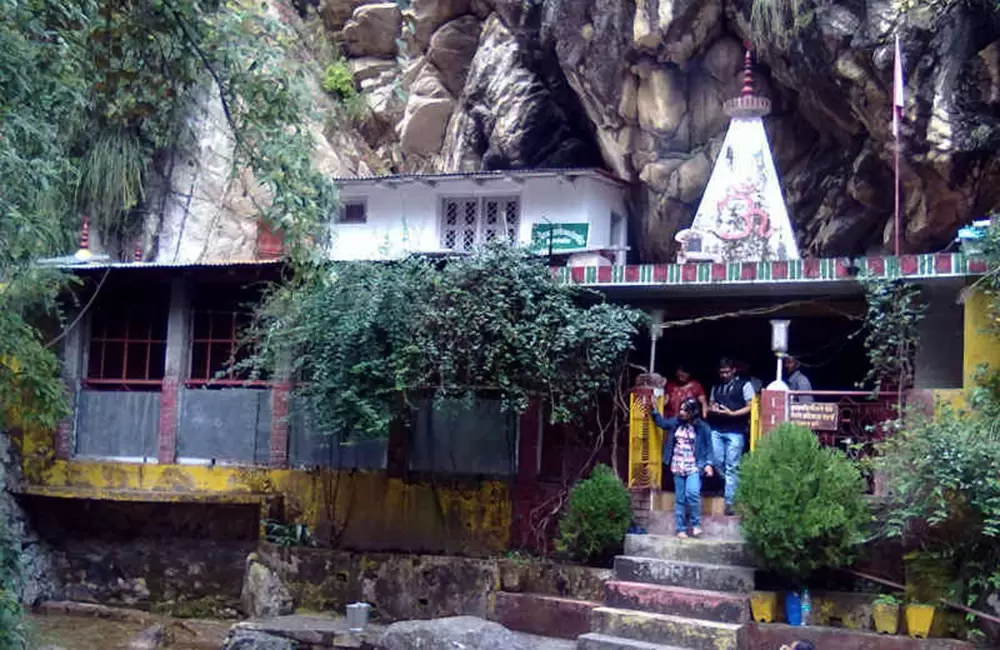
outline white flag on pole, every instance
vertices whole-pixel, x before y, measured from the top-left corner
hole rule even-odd
[[[892,124],[893,138],[898,140],[900,136],[900,125],[904,103],[904,85],[901,54],[899,37],[896,33],[895,40],[894,71],[893,93]]]

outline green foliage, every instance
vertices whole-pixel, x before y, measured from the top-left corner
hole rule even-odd
[[[343,59],[338,60],[328,65],[324,73],[322,84],[323,90],[339,100],[345,100],[354,96],[356,92],[352,73]]]
[[[865,347],[869,363],[869,369],[863,383],[870,385],[877,391],[889,384],[894,388],[904,390],[910,387],[913,379],[915,358],[920,339],[919,325],[925,315],[926,307],[921,301],[919,286],[903,281],[868,276],[861,278],[866,297],[867,309],[863,330]]]
[[[853,561],[866,534],[871,514],[864,500],[865,483],[857,467],[838,450],[821,447],[811,430],[797,425],[783,424],[763,438],[755,452],[747,456],[742,463],[735,502],[744,536],[764,569],[772,571],[795,583],[800,583],[816,570],[847,565]]]
[[[610,467],[600,464],[594,468],[589,477],[576,484],[570,493],[568,503],[559,523],[559,536],[556,542],[556,550],[582,562],[604,561],[620,549],[632,518],[631,503],[628,490]]]
[[[881,594],[874,599],[873,604],[878,605],[891,605],[898,606],[904,602],[899,596],[892,594]]]
[[[807,24],[812,16],[812,6],[803,0],[751,0],[750,31],[759,48],[770,42],[781,44],[786,42]]]
[[[407,417],[409,394],[434,394],[438,406],[450,398],[470,405],[478,391],[498,395],[507,412],[524,412],[532,395],[549,400],[553,420],[565,422],[588,413],[600,395],[609,392],[622,368],[642,317],[641,312],[600,302],[599,296],[558,284],[542,260],[511,246],[493,245],[468,256],[442,262],[414,256],[395,263],[339,263],[272,292],[250,337],[262,346],[253,362],[259,369],[288,367],[303,380],[298,391],[310,404],[321,429],[351,437],[385,437],[390,420]]]
[[[1000,436],[996,430],[1000,408],[997,376],[987,376],[983,385],[972,394],[971,411],[959,411],[943,404],[933,420],[918,413],[909,413],[899,431],[880,445],[876,466],[884,475],[889,495],[884,506],[880,533],[883,537],[900,540],[944,573],[945,580],[951,579],[951,596],[973,607],[985,607],[987,596],[1000,590]]]
[[[981,243],[982,255],[988,266],[988,272],[974,285],[983,290],[989,298],[990,328],[994,335],[1000,336],[1000,221],[997,214],[992,214],[990,224]]]

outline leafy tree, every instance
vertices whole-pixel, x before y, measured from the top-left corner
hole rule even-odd
[[[903,391],[910,387],[914,378],[916,353],[920,342],[919,324],[924,318],[926,306],[921,299],[919,286],[899,279],[893,280],[871,276],[861,277],[866,297],[867,309],[863,328],[864,344],[869,362],[869,369],[864,381],[878,391],[888,384],[897,390]]]
[[[391,419],[407,416],[407,395],[432,393],[439,401],[453,397],[470,404],[477,392],[496,393],[507,411],[525,411],[532,396],[548,400],[554,421],[567,421],[586,414],[600,394],[609,392],[621,369],[641,319],[641,312],[603,303],[598,295],[558,284],[543,261],[511,246],[493,245],[471,255],[441,262],[415,256],[392,263],[370,262],[337,264],[273,291],[251,336],[262,348],[252,363],[259,368],[284,368],[302,379],[298,392],[309,402],[321,428],[353,436],[385,436]]]
[[[310,163],[314,145],[305,121],[312,109],[307,85],[310,70],[299,64],[292,33],[271,12],[269,5],[231,0],[6,0],[0,3],[0,194],[0,436],[19,426],[52,429],[68,411],[54,346],[65,324],[56,299],[68,280],[56,273],[41,271],[33,264],[39,257],[64,253],[72,248],[81,213],[88,213],[104,241],[132,237],[142,219],[154,210],[148,190],[152,170],[185,141],[187,119],[207,97],[221,103],[234,145],[233,173],[248,169],[252,175],[247,192],[257,199],[260,215],[285,232],[295,263],[309,264],[322,223],[334,204],[333,186]],[[14,590],[19,542],[6,531],[0,531],[0,649],[19,647],[16,620],[19,613]]]

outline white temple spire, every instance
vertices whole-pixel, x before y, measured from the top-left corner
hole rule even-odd
[[[797,259],[799,254],[762,118],[770,112],[771,100],[755,94],[751,53],[748,46],[745,57],[741,95],[725,102],[724,109],[731,119],[724,141],[691,227],[678,233],[676,239],[683,245],[678,261],[709,261],[726,262]]]

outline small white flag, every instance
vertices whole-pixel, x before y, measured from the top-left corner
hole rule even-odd
[[[904,98],[904,85],[901,53],[898,33],[895,37],[894,71],[893,92],[894,92],[892,114],[892,129],[894,138],[898,140],[900,136],[899,130],[905,101]]]

